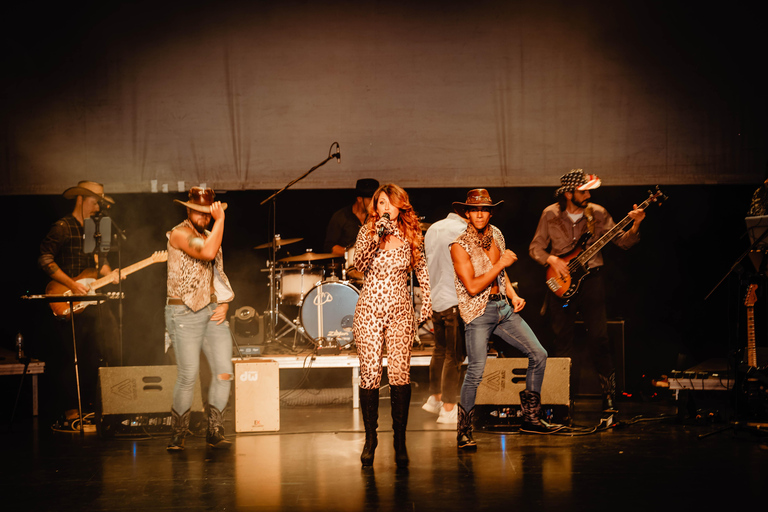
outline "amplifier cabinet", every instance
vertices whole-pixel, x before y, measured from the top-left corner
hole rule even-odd
[[[525,385],[528,362],[528,358],[487,358],[482,381],[477,390],[476,404],[513,405],[520,405],[519,393],[525,389]],[[570,406],[570,380],[571,358],[548,358],[541,393],[541,403],[549,405],[565,405]]]
[[[234,377],[235,399],[235,432],[243,432],[278,431],[280,426],[279,367],[278,362],[271,360],[252,360],[234,362],[235,373]]]
[[[175,365],[161,365],[163,366],[99,367],[100,404],[97,413],[97,423],[101,436],[119,435],[145,435],[150,432],[171,432],[171,412],[177,369]],[[194,389],[192,411],[191,430],[195,431],[204,417],[204,410],[199,380]]]

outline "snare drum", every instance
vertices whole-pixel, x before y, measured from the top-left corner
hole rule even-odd
[[[305,264],[299,264],[279,269],[280,287],[280,299],[282,304],[293,305],[299,305],[307,294],[315,285],[323,280],[324,274],[324,268]]]
[[[319,345],[319,339],[335,340],[340,347],[346,347],[354,341],[353,332],[353,322],[355,309],[359,296],[359,290],[345,281],[337,282],[324,281],[315,286],[307,295],[301,306],[300,317],[302,325],[307,334]]]

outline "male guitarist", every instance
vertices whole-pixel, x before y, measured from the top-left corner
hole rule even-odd
[[[615,225],[611,215],[601,206],[589,202],[591,190],[598,188],[602,182],[596,175],[586,175],[582,169],[575,169],[560,177],[561,185],[554,194],[558,201],[544,209],[529,249],[530,256],[539,263],[550,267],[554,274],[564,279],[570,279],[567,254],[576,249],[579,241],[586,232],[592,233],[587,242],[586,250]],[[579,283],[578,292],[566,302],[554,293],[551,285],[546,300],[546,306],[550,316],[555,337],[553,353],[560,357],[570,357],[573,348],[575,315],[580,312],[587,331],[586,342],[590,355],[596,362],[603,398],[603,408],[606,412],[615,410],[615,367],[608,339],[604,284],[600,270],[603,264],[603,256],[599,252],[585,263],[589,274]],[[644,210],[635,205],[628,215],[633,220],[631,229],[619,234],[612,241],[623,249],[628,249],[639,241],[639,226],[645,216]]]
[[[53,280],[63,285],[77,295],[86,295],[89,290],[87,286],[77,282],[78,277],[90,277],[105,276],[110,273],[111,269],[106,259],[97,254],[83,254],[84,219],[88,219],[103,207],[114,204],[113,199],[106,195],[102,184],[89,181],[80,181],[77,186],[68,188],[63,194],[65,198],[76,200],[72,212],[54,223],[40,246],[39,266]],[[92,307],[84,310],[75,320],[75,331],[78,348],[78,364],[82,402],[86,406],[95,401],[98,367],[105,365],[105,359],[112,358],[114,363],[117,356],[115,346],[117,339],[117,331],[114,316],[108,307]],[[66,411],[53,428],[72,429],[72,422],[79,416],[71,325],[68,320],[62,318],[56,321],[57,343],[52,343],[46,355],[46,372],[53,376],[53,388],[58,395],[56,405]]]

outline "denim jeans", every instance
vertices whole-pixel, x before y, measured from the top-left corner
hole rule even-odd
[[[526,390],[540,393],[547,360],[547,353],[527,323],[512,308],[504,299],[499,301],[489,301],[484,314],[468,323],[465,328],[466,347],[468,359],[468,366],[460,397],[460,403],[467,412],[474,407],[478,387],[482,380],[487,356],[487,346],[490,335],[495,334],[512,347],[517,349],[527,356],[529,361],[526,377]]]
[[[227,320],[219,325],[209,320],[218,304],[212,303],[195,313],[185,305],[166,305],[165,310],[166,328],[172,341],[177,362],[177,381],[174,389],[173,408],[178,414],[184,414],[192,406],[194,385],[198,377],[201,349],[208,361],[212,375],[208,395],[208,403],[221,411],[227,406],[233,376],[232,353],[232,339]]]

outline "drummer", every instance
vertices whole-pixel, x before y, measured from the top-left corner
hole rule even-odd
[[[335,212],[331,218],[327,228],[324,246],[324,252],[344,256],[347,248],[354,245],[358,232],[367,219],[368,206],[374,193],[380,184],[376,179],[357,179],[355,190],[356,196],[355,202]]]

